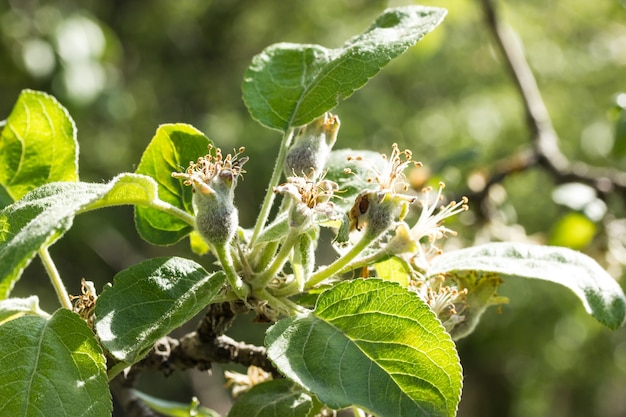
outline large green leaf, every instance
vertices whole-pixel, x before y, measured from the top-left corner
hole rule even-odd
[[[304,125],[335,107],[340,98],[346,98],[363,85],[391,60],[404,52],[437,26],[443,19],[446,13],[445,9],[417,6],[410,6],[385,10],[365,32],[349,40],[339,49],[328,49],[318,45],[310,45],[281,43],[270,46],[254,58],[244,77],[243,96],[251,116],[267,127],[284,131],[291,127]]]
[[[341,282],[320,295],[314,313],[281,320],[268,330],[266,338],[269,357],[285,375],[312,392],[324,403],[334,408],[356,405],[382,417],[433,416],[455,416],[460,397],[462,381],[461,368],[454,344],[430,308],[415,294],[396,284],[376,279]]]
[[[107,379],[105,359],[92,331],[79,316],[65,309],[60,309],[49,320],[35,316],[24,316],[8,322],[0,326],[0,405],[0,415],[13,417],[30,416],[62,417],[71,416],[91,416],[95,417],[110,416],[112,411],[112,403]]]
[[[553,282],[567,287],[579,297],[588,313],[608,327],[614,329],[622,325],[626,316],[626,298],[618,283],[591,258],[579,252],[566,248],[515,243],[491,243],[483,245],[442,254],[434,259],[430,273],[434,275],[450,273],[458,273],[458,271],[473,271],[483,273],[496,273],[504,277],[532,278]]]
[[[292,382],[284,379],[280,380],[272,380],[256,385],[239,397],[229,412],[228,417],[307,417],[313,406],[313,402],[312,397]]]
[[[25,267],[28,265],[38,250],[49,246],[61,237],[72,225],[74,216],[78,213],[102,207],[126,204],[153,205],[162,203],[156,197],[156,185],[150,177],[134,174],[122,174],[105,184],[97,184],[77,182],[51,183],[33,190],[17,202],[0,210],[0,299],[6,298]]]
[[[171,177],[172,172],[181,172],[185,170],[191,161],[197,161],[198,157],[205,155],[208,151],[208,146],[211,142],[206,136],[192,126],[184,124],[167,124],[159,127],[155,135],[144,152],[135,173],[148,175],[156,180],[158,187],[158,195],[160,199],[188,213],[193,214],[191,187],[184,186],[182,180]],[[175,243],[190,233],[194,228],[188,224],[171,215],[153,208],[136,206],[135,211],[135,221],[138,232],[148,242],[158,245],[166,245]]]
[[[46,183],[61,181],[78,181],[78,145],[76,139],[76,128],[66,109],[53,97],[41,92],[24,90],[20,95],[3,129],[0,130],[0,189],[0,209],[18,200],[28,192]]]
[[[149,351],[157,340],[191,319],[209,304],[225,283],[225,274],[221,272],[210,274],[198,264],[190,260],[175,257],[150,259],[116,274],[113,287],[106,287],[98,299],[95,311],[95,328],[102,343],[113,356],[121,361],[131,364],[136,362]]]

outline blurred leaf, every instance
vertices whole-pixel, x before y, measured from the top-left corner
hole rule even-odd
[[[499,274],[504,277],[530,278],[553,282],[565,286],[575,293],[582,302],[586,310],[601,323],[614,330],[622,325],[626,316],[626,298],[618,283],[591,258],[579,252],[565,248],[516,243],[491,243],[470,248],[447,252],[435,258],[432,263],[430,274],[435,275],[442,273],[458,273],[458,271],[473,271]]]
[[[282,319],[269,329],[266,338],[268,356],[285,375],[310,391],[331,408],[341,408],[353,405],[361,407],[381,417],[414,416],[455,416],[460,397],[462,381],[461,368],[454,344],[430,308],[415,294],[395,284],[376,279],[344,281],[321,294],[314,311],[306,315]]]
[[[206,136],[192,126],[184,124],[167,124],[159,127],[155,135],[144,152],[135,173],[148,175],[154,179],[158,186],[158,195],[160,199],[188,213],[193,214],[192,201],[192,188],[183,185],[183,181],[172,177],[172,172],[181,172],[185,170],[191,161],[196,162],[198,158],[205,155],[208,151],[208,145],[212,143]],[[148,207],[135,207],[135,221],[137,229],[142,238],[155,245],[167,245],[175,243],[190,233],[194,227],[167,213]]]
[[[27,315],[36,315],[44,318],[48,318],[51,316],[39,307],[39,298],[36,296],[31,296],[26,298],[11,298],[0,301],[0,325],[8,321]]]
[[[199,405],[196,399],[190,404],[169,401],[154,397],[139,391],[135,390],[134,393],[139,398],[149,407],[163,415],[173,417],[188,417],[192,416],[197,417],[221,417],[218,413],[205,407]]]
[[[377,276],[387,281],[396,282],[405,288],[408,288],[410,276],[410,267],[402,260],[396,257],[391,257],[381,262],[378,262],[374,265],[376,270]]]
[[[0,188],[5,188],[0,194],[0,209],[18,200],[28,192],[46,183],[61,181],[78,181],[78,144],[76,140],[76,127],[66,109],[53,97],[44,93],[25,89],[20,95],[4,127],[0,132]]]
[[[79,316],[65,309],[60,309],[49,320],[35,316],[24,316],[8,322],[0,326],[0,405],[0,416],[91,416],[95,417],[110,416],[112,411],[112,403],[107,379],[105,359],[93,332]]]
[[[74,216],[79,213],[107,206],[126,204],[137,204],[148,205],[159,202],[156,198],[156,185],[150,177],[133,174],[121,174],[113,179],[107,184],[97,184],[77,182],[73,183],[53,183],[42,186],[25,195],[21,200],[0,210],[0,299],[6,298],[24,269],[30,262],[38,250],[50,246],[64,234],[72,225]]]
[[[279,416],[300,417],[307,417],[313,405],[311,396],[305,392],[291,381],[283,379],[281,380],[271,380],[254,386],[248,391],[239,396],[230,411],[227,417],[275,417]]]
[[[619,116],[615,123],[615,131],[614,142],[612,152],[614,156],[622,157],[626,155],[626,109],[620,108],[619,112]]]
[[[225,274],[221,272],[210,274],[198,264],[190,260],[175,257],[151,259],[131,267],[117,274],[112,287],[105,287],[97,302],[95,312],[95,329],[102,343],[111,354],[119,360],[131,364],[136,362],[149,351],[157,340],[185,323],[207,306],[223,286],[225,281]]]
[[[198,255],[203,255],[209,252],[210,248],[209,246],[196,230],[193,230],[189,235],[190,243],[190,247],[193,252]]]
[[[583,249],[590,244],[597,231],[596,225],[591,220],[581,213],[574,212],[570,212],[560,218],[554,226],[549,239],[548,244],[554,246],[562,246],[577,250]]]
[[[243,90],[244,100],[252,117],[267,127],[284,131],[292,127],[304,125],[335,107],[340,99],[348,98],[356,89],[361,87],[385,65],[404,52],[437,26],[443,19],[446,13],[445,9],[417,6],[409,6],[384,11],[364,33],[351,39],[338,49],[328,49],[318,45],[309,45],[281,43],[270,46],[254,58],[244,77]]]

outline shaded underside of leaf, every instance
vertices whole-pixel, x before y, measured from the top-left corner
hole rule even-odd
[[[155,179],[158,186],[158,195],[160,199],[188,213],[193,214],[191,187],[184,186],[183,181],[172,177],[172,172],[184,172],[191,161],[195,162],[201,156],[205,155],[208,151],[208,146],[211,142],[206,136],[192,126],[184,124],[167,124],[159,127],[150,143],[144,152],[135,173],[147,175]],[[171,215],[158,210],[147,207],[135,207],[135,221],[137,229],[142,238],[153,244],[162,245],[167,245],[175,243],[190,233],[193,229],[190,225]]]
[[[428,306],[416,295],[396,284],[375,279],[341,283],[321,294],[313,314],[281,320],[269,330],[267,335],[268,355],[284,374],[317,395],[321,401],[333,408],[357,405],[381,417],[432,416],[454,416],[461,393],[461,368],[454,344]]]
[[[434,275],[459,271],[472,271],[497,273],[504,277],[530,278],[553,282],[569,288],[582,302],[586,310],[601,323],[612,329],[620,327],[626,318],[626,298],[618,283],[593,259],[581,253],[567,248],[507,242],[503,243],[492,243],[442,254],[434,259],[430,273]]]
[[[237,400],[229,412],[228,417],[307,417],[313,406],[313,401],[310,395],[302,391],[302,389],[290,381],[283,379],[281,380],[272,380],[254,386],[248,391],[242,394]]]
[[[221,272],[210,274],[198,264],[190,260],[179,258],[155,258],[140,263],[121,272],[115,276],[113,286],[105,288],[99,297],[95,312],[95,328],[102,343],[115,358],[131,364],[140,359],[153,345],[156,341],[192,318],[208,305],[225,283],[225,274]]]
[[[0,134],[0,187],[4,187],[4,193],[0,193],[0,207],[4,207],[24,196],[27,192],[47,183],[61,181],[78,181],[78,144],[76,138],[76,127],[67,110],[53,97],[44,93],[25,89],[20,95]]]
[[[281,43],[270,46],[254,58],[244,77],[243,90],[244,100],[252,117],[267,127],[284,131],[289,128],[303,125],[335,107],[340,99],[346,98],[363,85],[391,60],[404,52],[437,26],[443,19],[446,13],[445,9],[417,6],[386,9],[365,32],[347,41],[341,48],[328,49],[318,45],[312,45]]]
[[[91,416],[95,417],[110,416],[112,411],[112,404],[106,372],[105,359],[91,329],[87,325],[79,316],[67,310],[62,309],[56,312],[50,320],[34,316],[24,316],[6,323],[0,326],[0,405],[0,416]]]

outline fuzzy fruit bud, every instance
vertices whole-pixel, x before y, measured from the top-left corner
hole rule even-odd
[[[285,162],[285,174],[287,177],[294,176],[306,176],[312,179],[318,178],[321,174],[323,170],[330,151],[335,143],[340,125],[339,117],[326,113],[298,130],[293,144],[288,151]]]
[[[220,149],[216,148],[215,155],[208,154],[198,159],[197,163],[191,162],[185,173],[173,173],[172,176],[185,179],[184,184],[193,186],[193,204],[196,215],[196,228],[205,241],[214,247],[227,245],[234,238],[238,225],[238,212],[233,202],[234,198],[234,191],[239,175],[244,172],[242,167],[249,157],[239,157],[244,148],[234,154],[223,157]],[[214,149],[209,145],[209,151]]]

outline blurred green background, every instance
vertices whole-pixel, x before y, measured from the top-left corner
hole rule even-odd
[[[251,120],[242,102],[240,86],[244,72],[252,57],[274,42],[316,43],[333,48],[365,29],[385,7],[404,5],[409,1],[324,0],[278,1],[241,0],[65,1],[11,0],[0,2],[0,120],[7,117],[22,88],[42,90],[57,96],[77,122],[80,148],[80,172],[82,181],[105,182],[121,171],[133,171],[159,124],[173,122],[191,123],[225,150],[244,145],[250,158],[237,197],[243,227],[252,227],[281,137]],[[412,149],[425,166],[413,181],[444,180],[451,195],[458,196],[478,185],[499,160],[529,146],[530,135],[518,95],[482,21],[479,0],[420,1],[448,9],[449,14],[444,23],[334,110],[343,121],[336,148],[367,148],[388,153],[392,142]],[[589,317],[571,293],[545,283],[506,281],[501,292],[512,300],[499,311],[489,311],[474,334],[458,343],[466,380],[458,416],[574,416],[623,417],[626,413],[626,330],[608,331]],[[626,171],[626,114],[621,108],[626,107],[626,0],[567,1],[511,0],[498,2],[503,18],[517,31],[561,139],[561,149],[570,159]],[[485,222],[474,208],[449,225],[460,233],[448,242],[450,247],[499,240],[524,240],[569,246],[593,255],[622,285],[626,260],[626,224],[623,199],[611,194],[601,200],[585,186],[558,187],[544,171],[530,170],[510,177],[492,189],[487,200],[491,215]],[[78,293],[81,276],[94,281],[99,289],[117,272],[148,257],[176,254],[191,257],[211,268],[212,259],[194,257],[184,241],[172,247],[156,248],[141,241],[134,230],[132,208],[116,208],[77,217],[73,229],[50,250],[71,293]],[[229,403],[217,371],[213,377],[196,372],[165,377],[146,374],[141,385],[147,392],[186,402],[193,391],[205,405],[224,412]],[[40,294],[44,309],[53,310],[59,307],[41,267],[35,260],[16,287],[15,295]],[[262,344],[263,329],[243,317],[230,335]]]

